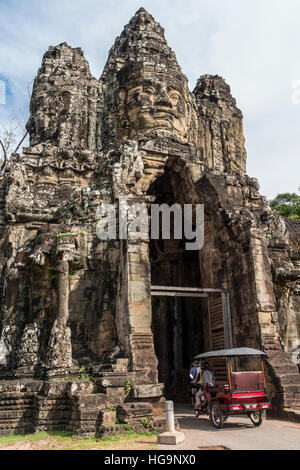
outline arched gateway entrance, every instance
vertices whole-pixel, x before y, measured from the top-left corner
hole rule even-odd
[[[151,286],[152,302],[152,326],[155,350],[158,360],[158,373],[159,381],[165,384],[165,393],[168,398],[180,399],[184,398],[188,373],[192,357],[196,355],[198,351],[215,350],[233,347],[229,292],[220,289],[190,288],[167,286]],[[223,359],[216,359],[213,364],[216,380],[223,382],[226,377],[226,365]]]
[[[232,209],[223,176],[201,172],[198,166],[194,168],[188,160],[180,157],[165,157],[147,152],[144,162],[148,172],[139,183],[139,187],[147,204],[166,204],[170,206],[177,203],[183,208],[184,204],[204,204],[204,245],[200,250],[186,251],[185,240],[174,237],[174,218],[171,219],[169,240],[162,236],[160,226],[158,239],[149,238],[149,233],[142,233],[142,240],[128,239],[123,245],[119,271],[116,324],[119,343],[130,359],[130,364],[138,389],[137,396],[145,395],[143,389],[145,383],[157,388],[155,384],[163,383],[165,387],[164,395],[181,400],[186,393],[188,372],[192,358],[200,352],[226,347],[245,346],[260,349],[261,331],[257,314],[257,289],[265,293],[255,274],[255,266],[259,259],[254,254],[258,249],[248,217]],[[213,364],[217,375],[222,373],[222,364]]]

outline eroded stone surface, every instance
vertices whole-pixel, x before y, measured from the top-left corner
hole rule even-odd
[[[29,377],[37,379],[90,375],[96,377],[96,384],[115,405],[129,399],[147,398],[147,387],[159,395],[163,393],[160,381],[165,383],[170,396],[184,389],[186,369],[193,354],[211,348],[211,340],[206,330],[208,322],[207,310],[189,301],[181,306],[170,321],[170,304],[163,300],[151,304],[151,284],[227,289],[230,293],[233,345],[263,348],[268,354],[267,377],[277,409],[299,407],[299,371],[291,359],[300,338],[299,315],[300,258],[299,223],[285,220],[272,210],[265,198],[261,196],[257,180],[247,176],[242,117],[228,86],[220,76],[201,75],[192,93],[172,51],[165,40],[163,28],[143,8],[133,17],[111,49],[106,66],[99,80],[93,78],[81,50],[64,44],[48,48],[34,84],[28,126],[30,145],[21,155],[13,154],[0,180],[0,240],[1,287],[0,374],[3,379]],[[133,203],[205,204],[205,244],[200,252],[186,252],[180,240],[149,240],[149,232],[130,233],[127,240],[100,240],[96,233],[100,203],[113,204],[118,215],[120,197],[122,204],[129,206]],[[65,426],[67,422],[81,433],[92,433],[99,417],[91,400],[87,402],[87,416],[81,416],[81,399],[70,396],[65,381],[61,386],[46,382],[42,397],[34,391],[27,406],[35,412],[35,426]],[[12,409],[21,409],[26,400],[26,388],[20,386],[8,400]],[[66,408],[61,416],[47,422],[43,409],[51,414],[57,402]],[[3,421],[3,430],[16,429],[16,421]],[[166,357],[173,357],[176,368],[172,376]],[[19,429],[30,427],[26,419]],[[217,300],[213,297],[210,302],[217,308]]]

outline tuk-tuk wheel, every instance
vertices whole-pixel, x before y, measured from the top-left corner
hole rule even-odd
[[[262,424],[262,412],[260,411],[253,411],[255,412],[250,412],[248,415],[253,424],[258,427],[259,426]]]
[[[216,429],[220,429],[222,427],[223,423],[223,415],[220,404],[218,401],[215,401],[210,403],[210,411],[209,418],[211,422]]]

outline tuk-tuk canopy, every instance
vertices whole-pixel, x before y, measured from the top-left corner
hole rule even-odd
[[[236,348],[213,351],[212,351],[200,354],[194,357],[194,359],[216,358],[219,357],[227,357],[248,356],[265,356],[266,354],[262,351],[255,349],[242,347],[244,348]]]

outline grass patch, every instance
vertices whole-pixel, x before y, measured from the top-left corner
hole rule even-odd
[[[157,433],[149,431],[147,433],[147,431],[139,433],[135,433],[134,431],[130,430],[129,430],[124,434],[119,434],[121,435],[103,437],[100,441],[99,439],[98,442],[115,442],[130,438],[132,439],[142,437],[152,437],[157,436]]]
[[[74,438],[62,446],[60,445],[55,448],[52,447],[53,450],[98,450],[113,449],[117,450],[134,449],[143,449],[148,450],[155,449],[156,445],[156,438],[157,434],[152,432],[142,433],[137,434],[132,431],[128,431],[126,434],[113,436],[108,436],[101,439],[91,438]]]
[[[72,438],[72,433],[68,431],[42,431],[37,433],[29,434],[15,434],[3,436],[0,436],[0,445],[13,445],[17,442],[26,442],[30,441],[31,442],[35,442],[46,439],[50,437],[54,437],[58,441],[63,441],[66,439]]]
[[[2,446],[20,450],[24,449],[37,450],[103,450],[107,449],[118,450],[132,449],[143,450],[148,450],[155,449],[156,445],[156,438],[157,434],[153,432],[134,433],[132,430],[128,430],[125,434],[105,437],[101,439],[97,438],[81,438],[73,437],[70,431],[45,431],[32,434],[22,435],[23,434],[3,436],[0,437],[0,451]]]

